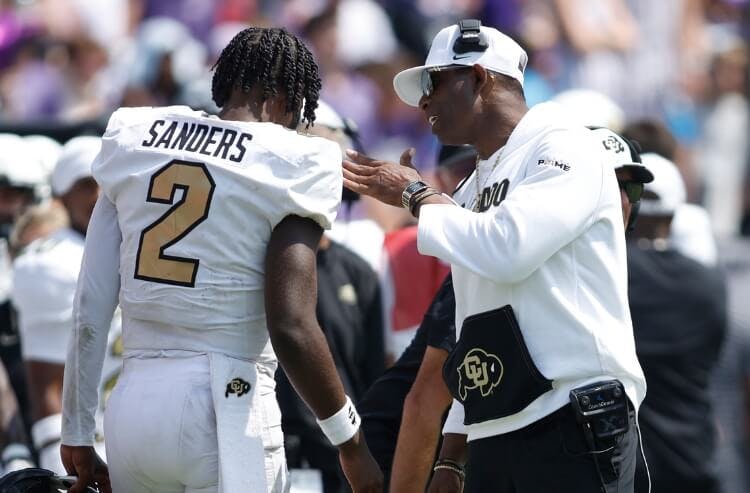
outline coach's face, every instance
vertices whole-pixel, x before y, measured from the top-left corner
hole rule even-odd
[[[448,67],[434,71],[427,71],[431,84],[431,90],[429,95],[423,95],[418,103],[431,126],[433,132],[444,145],[460,145],[473,143],[472,137],[473,133],[472,124],[474,113],[473,109],[476,99],[476,77],[474,67]]]
[[[633,210],[633,206],[624,188],[624,184],[633,180],[633,176],[630,170],[619,168],[615,171],[620,190],[621,202],[621,206],[624,224],[626,228]]]

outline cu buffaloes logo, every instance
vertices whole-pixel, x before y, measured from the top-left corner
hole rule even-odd
[[[487,397],[500,382],[503,376],[504,369],[501,361],[496,355],[490,354],[479,348],[474,348],[467,353],[462,363],[457,369],[459,377],[459,393],[462,401],[466,401],[468,390],[479,389],[481,393],[482,397]]]
[[[614,151],[616,153],[620,153],[625,151],[625,147],[621,141],[613,136],[609,136],[604,141],[603,139],[602,144],[606,150],[610,151]]]
[[[225,398],[228,398],[229,394],[236,394],[238,398],[250,391],[251,385],[247,382],[240,378],[233,378],[227,385],[225,393]]]

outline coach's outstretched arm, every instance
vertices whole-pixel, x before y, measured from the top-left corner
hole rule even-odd
[[[345,394],[324,335],[317,322],[316,309],[317,296],[316,253],[322,230],[315,221],[295,216],[288,216],[280,222],[272,232],[267,251],[265,266],[265,302],[267,322],[272,344],[281,365],[298,393],[317,417],[322,429],[334,445],[338,446],[342,468],[355,493],[382,492],[383,476],[368,449],[363,435],[359,429],[360,420],[352,403]]]

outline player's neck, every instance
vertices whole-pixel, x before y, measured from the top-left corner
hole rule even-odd
[[[218,115],[221,119],[233,121],[252,122],[266,122],[275,123],[284,126],[290,125],[293,116],[287,112],[285,99],[276,96],[264,99],[262,96],[262,89],[259,87],[254,87],[248,94],[237,90],[233,91],[225,105],[223,106]]]
[[[253,122],[265,122],[270,121],[269,115],[265,114],[260,108],[252,108],[248,106],[233,106],[222,108],[218,115],[221,119],[234,121]]]

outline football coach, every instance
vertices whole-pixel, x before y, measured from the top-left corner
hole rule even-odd
[[[645,395],[645,381],[636,355],[627,297],[626,251],[622,225],[621,199],[613,169],[602,165],[603,146],[588,129],[576,125],[552,102],[526,108],[522,81],[528,55],[510,38],[471,19],[442,29],[434,39],[424,65],[405,70],[394,77],[395,91],[405,103],[422,109],[439,141],[448,145],[473,144],[479,155],[475,172],[459,186],[451,199],[424,182],[411,164],[412,149],[405,151],[399,164],[376,160],[350,150],[344,164],[344,184],[352,190],[410,210],[418,220],[418,247],[422,254],[436,256],[451,264],[456,302],[457,345],[447,359],[443,374],[454,400],[443,433],[467,435],[466,457],[441,455],[434,470],[465,478],[465,492],[632,492],[638,438],[635,414]]]

